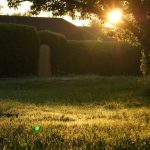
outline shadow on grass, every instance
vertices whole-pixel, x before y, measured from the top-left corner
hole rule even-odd
[[[27,80],[23,79],[17,80],[8,80],[0,81],[0,100],[7,100],[18,101],[23,103],[46,104],[51,105],[55,104],[62,105],[60,104],[78,105],[94,103],[98,105],[102,105],[106,102],[118,102],[125,103],[126,106],[131,107],[141,107],[149,103],[147,95],[144,95],[142,89],[139,84],[137,77],[101,77],[93,79],[83,78],[66,80],[62,79],[53,79],[55,80],[47,79],[35,79]]]

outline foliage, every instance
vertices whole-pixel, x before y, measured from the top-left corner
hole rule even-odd
[[[149,69],[150,69],[148,66],[149,66],[149,65],[148,61],[147,63],[148,59],[146,59],[147,55],[145,55],[145,51],[143,49],[141,52],[141,58],[140,62],[141,60],[140,70],[144,76],[149,75],[150,71]]]
[[[1,24],[0,27],[0,77],[6,77],[19,76],[36,75],[37,73],[39,53],[39,41],[36,30],[32,27],[27,26],[23,25],[9,24]]]
[[[52,51],[51,55],[52,61],[51,60],[53,76],[54,75],[67,74],[91,74],[112,75],[135,75],[139,74],[139,61],[140,53],[138,49],[134,47],[129,46],[129,45],[124,43],[110,42],[100,42],[99,40],[95,41],[69,41],[67,42],[65,38],[62,35],[48,31],[40,31],[39,34],[41,39],[41,43],[45,43],[49,45],[50,46]]]
[[[66,55],[67,55],[65,51],[67,48],[67,41],[65,37],[61,34],[49,31],[45,31],[47,30],[43,31],[39,31],[40,43],[42,44],[46,44],[50,46],[51,50],[51,60],[52,70],[52,74],[56,74],[55,75],[63,73],[63,72],[65,65],[65,61]]]
[[[69,46],[66,58],[68,63],[66,65],[66,72],[74,73],[79,74],[85,74],[89,73],[90,74],[111,75],[138,75],[139,73],[139,66],[140,62],[139,61],[140,56],[140,52],[137,47],[132,47],[126,43],[116,42],[110,42],[90,41],[68,41]]]
[[[61,16],[66,14],[75,15],[76,12],[80,12],[81,16],[81,17],[85,17],[90,16],[93,14],[95,15],[102,20],[106,20],[106,12],[114,8],[121,8],[124,12],[124,19],[123,17],[124,22],[125,23],[121,24],[120,28],[130,31],[128,35],[126,34],[128,38],[132,40],[133,36],[129,36],[133,34],[140,44],[145,51],[146,59],[148,59],[147,62],[150,62],[150,57],[146,57],[150,55],[150,39],[149,41],[150,33],[150,27],[149,29],[150,23],[150,1],[148,0],[133,0],[135,1],[127,0],[76,0],[60,0],[62,1],[54,0],[48,0],[44,1],[34,0],[28,0],[34,3],[31,7],[32,12],[36,14],[43,10],[46,11],[50,11],[55,15],[59,15]],[[7,0],[10,7],[12,6],[15,7],[25,0],[21,0],[21,1],[16,0],[10,1],[12,0]],[[124,35],[124,39],[126,38]],[[131,31],[132,34],[130,34]]]
[[[94,76],[75,76],[64,78],[39,79],[39,78],[19,80],[0,80],[0,93],[1,97],[0,102],[0,149],[23,149],[38,149],[42,150],[49,149],[109,149],[111,150],[130,149],[150,150],[150,108],[150,101],[141,90],[141,84],[139,84],[139,78],[143,83],[143,78],[129,77],[102,77],[92,75]],[[18,116],[7,117],[1,115],[8,114],[18,114]],[[38,132],[34,130],[37,127],[41,128]]]

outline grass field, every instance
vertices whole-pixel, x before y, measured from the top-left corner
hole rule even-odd
[[[78,76],[66,78],[66,77],[46,79],[1,79],[0,82],[0,149],[9,150],[55,150],[134,150],[138,149],[143,150],[150,150],[150,80],[137,77],[110,77],[88,76]]]

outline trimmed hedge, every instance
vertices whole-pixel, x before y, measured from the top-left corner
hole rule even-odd
[[[67,64],[65,72],[69,73],[82,74],[91,74],[110,75],[138,75],[139,73],[140,59],[140,51],[136,47],[132,47],[126,43],[109,42],[89,41],[68,41],[68,51],[66,57],[67,61],[66,65]]]
[[[37,35],[35,28],[29,26],[12,24],[0,24],[0,77],[12,77],[33,75],[37,75],[39,54],[39,48],[40,44],[46,44],[50,46],[51,50],[51,59],[52,73],[53,75],[72,74],[89,74],[112,75],[139,75],[140,57],[140,50],[125,43],[110,42],[90,41],[67,41],[65,37],[61,34],[49,31],[39,31]]]
[[[43,44],[49,45],[51,50],[51,63],[50,61],[52,68],[52,73],[53,75],[57,75],[64,74],[65,69],[66,65],[67,49],[67,41],[65,37],[61,34],[53,32],[46,30],[42,31],[39,31],[40,42],[41,46]]]
[[[11,24],[0,24],[0,77],[16,77],[20,76],[37,75],[38,64],[39,52],[39,39],[37,35],[36,29],[32,27],[23,25]]]
[[[117,43],[118,42],[111,42],[89,41],[66,41],[65,37],[62,35],[54,32],[48,31],[40,31],[39,34],[41,40],[41,44],[46,44],[50,46],[51,50],[51,55],[52,73],[53,75],[72,74],[90,74],[111,75],[137,75],[141,72],[139,72],[140,61],[140,50],[139,50],[135,47],[131,47],[129,44],[121,42]]]

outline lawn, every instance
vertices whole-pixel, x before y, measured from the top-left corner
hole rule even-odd
[[[150,80],[137,77],[111,77],[89,76],[74,76],[72,77],[57,77],[42,79],[35,78],[31,79],[1,79],[0,82],[0,149],[11,150],[57,150],[117,150],[134,150],[138,149],[143,150],[150,150]]]

